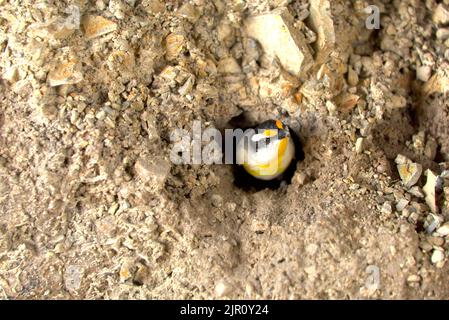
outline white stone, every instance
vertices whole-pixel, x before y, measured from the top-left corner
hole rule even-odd
[[[382,207],[381,209],[382,213],[391,214],[393,210],[392,211],[392,206],[390,202],[385,202]]]
[[[447,222],[436,230],[437,233],[442,236],[448,236],[449,234],[449,222]]]
[[[361,154],[362,153],[364,149],[364,145],[365,139],[363,138],[358,138],[356,141],[355,150],[357,154]]]
[[[221,280],[216,284],[215,289],[215,293],[217,297],[221,298],[226,296],[232,292],[233,290],[232,286],[230,284],[223,280]]]
[[[245,21],[245,30],[248,36],[255,39],[260,42],[265,51],[270,55],[278,58],[284,69],[296,76],[304,76],[313,64],[313,58],[310,49],[303,34],[293,26],[294,20],[286,9],[279,9],[269,13],[256,16],[250,17]]]
[[[438,179],[438,175],[437,177],[429,168],[428,170],[426,170],[427,181],[423,189],[424,192],[426,196],[425,199],[427,204],[433,213],[437,213],[438,212],[438,208],[436,202],[436,187]]]
[[[407,278],[407,282],[414,283],[419,282],[421,279],[422,278],[418,275],[411,275]]]
[[[433,69],[429,66],[421,66],[417,68],[416,73],[417,78],[421,81],[426,82],[430,79],[432,70]]]
[[[395,160],[395,163],[398,164],[405,164],[411,162],[407,157],[401,154],[398,154]]]
[[[411,188],[408,190],[408,194],[409,193],[414,196],[418,198],[424,198],[425,196],[421,188],[417,186],[415,186]]]
[[[436,35],[437,39],[443,40],[449,39],[449,28],[441,28],[437,30]]]
[[[432,254],[431,258],[431,262],[434,264],[436,264],[444,260],[444,252],[440,249],[435,249]]]

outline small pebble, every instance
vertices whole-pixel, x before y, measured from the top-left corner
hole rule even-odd
[[[220,298],[225,296],[229,294],[233,291],[232,287],[230,284],[223,280],[220,280],[217,284],[215,288],[215,292],[216,296]]]
[[[237,204],[233,202],[228,202],[226,205],[226,209],[231,212],[235,211],[235,210],[237,206]]]
[[[67,290],[78,290],[80,286],[82,277],[83,275],[83,271],[80,266],[71,265],[66,268],[64,275],[65,285],[65,286]]]
[[[444,260],[444,253],[441,248],[438,248],[433,251],[431,258],[431,262],[434,264],[436,264]]]
[[[391,202],[388,202],[388,201],[384,203],[381,210],[382,212],[387,214],[391,214],[393,211],[392,207]]]
[[[433,248],[433,247],[430,243],[426,241],[421,241],[419,245],[423,251],[427,252],[432,250]]]
[[[427,233],[430,234],[434,232],[439,226],[441,223],[440,218],[439,220],[438,216],[433,215],[433,219],[432,221],[426,229]]]
[[[446,222],[446,223],[437,229],[436,232],[440,235],[444,237],[449,235],[449,222]]]
[[[408,194],[409,193],[414,196],[418,198],[424,198],[425,196],[422,190],[419,186],[415,186],[411,188],[408,190]]]
[[[296,174],[295,175],[293,179],[298,185],[298,186],[302,186],[306,184],[307,182],[308,176],[304,172],[300,172]]]
[[[442,28],[437,30],[436,35],[437,39],[443,40],[449,39],[449,29],[447,28]]]
[[[397,202],[396,206],[396,210],[400,212],[402,212],[409,203],[410,202],[406,199],[401,199]]]
[[[418,79],[424,82],[426,82],[430,79],[432,70],[430,66],[422,66],[418,68],[417,69],[416,75]]]
[[[220,195],[216,194],[213,194],[211,197],[211,202],[213,206],[217,208],[221,207],[223,203],[223,199]]]
[[[442,238],[438,237],[437,237],[432,236],[428,238],[429,243],[433,245],[434,246],[439,247],[443,245],[444,244],[444,240]]]
[[[441,2],[435,9],[433,15],[432,19],[434,23],[438,24],[436,25],[441,25],[449,23],[449,12]]]
[[[365,139],[363,138],[358,138],[356,141],[355,150],[357,154],[361,154],[362,153],[364,149],[364,145]]]
[[[421,278],[419,275],[411,275],[407,278],[407,282],[412,283],[420,282]]]
[[[398,154],[396,158],[395,159],[395,163],[399,165],[401,164],[405,164],[411,162],[410,159],[409,159],[405,156],[401,154]]]

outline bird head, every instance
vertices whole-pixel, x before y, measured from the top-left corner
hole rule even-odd
[[[278,143],[285,138],[291,136],[288,127],[283,124],[280,120],[269,120],[262,123],[256,127],[256,133],[252,136],[251,140],[255,145],[257,150],[260,145],[268,147]]]

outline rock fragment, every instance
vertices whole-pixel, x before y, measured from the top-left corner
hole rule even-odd
[[[429,168],[428,170],[426,170],[427,181],[423,189],[424,192],[426,196],[425,199],[427,204],[433,213],[437,213],[438,211],[437,203],[436,198],[436,193],[437,185],[439,182],[439,177],[433,173]]]
[[[80,267],[75,265],[69,265],[66,269],[64,275],[64,280],[66,289],[70,291],[75,291],[79,289],[81,284],[81,282],[83,275],[84,270]]]
[[[250,17],[245,21],[245,30],[249,37],[253,38],[260,42],[265,51],[270,55],[278,58],[284,69],[296,76],[304,76],[313,64],[313,58],[305,38],[303,34],[293,26],[293,18],[285,8],[280,10],[276,10],[271,13]]]
[[[343,1],[329,0],[311,0],[309,9],[310,11],[309,22],[313,31],[317,34],[316,48],[317,52],[316,57],[316,61],[319,65],[330,59],[334,60],[336,55],[341,61],[346,61],[352,50],[353,42],[361,36],[359,34],[365,31],[356,28],[348,22],[355,12],[348,10],[347,6],[343,4]],[[371,30],[365,30],[368,35],[371,33]],[[332,52],[333,57],[329,56]]]
[[[440,25],[448,24],[449,22],[449,10],[445,8],[445,6],[441,3],[435,8],[432,19],[435,24]]]
[[[386,214],[390,214],[394,211],[393,210],[391,202],[388,201],[384,203],[381,208],[381,212]]]
[[[435,264],[439,263],[443,261],[445,256],[444,255],[444,251],[440,248],[438,248],[434,250],[431,257],[431,261],[434,265]]]
[[[387,106],[392,109],[397,109],[404,108],[407,106],[407,102],[406,98],[401,95],[392,95],[388,101],[387,102]]]
[[[176,13],[190,21],[192,23],[193,23],[197,22],[200,16],[200,14],[195,6],[189,3],[185,3]]]
[[[15,66],[10,66],[12,67],[7,68],[2,75],[2,78],[9,82],[13,84],[19,80],[19,75],[18,68]]]
[[[146,281],[149,275],[149,268],[141,264],[139,264],[135,273],[133,280],[133,284],[138,285],[143,285]]]
[[[172,60],[176,59],[182,51],[184,47],[185,37],[182,35],[172,33],[167,36],[165,40],[166,56],[167,60],[171,61]]]
[[[242,72],[240,66],[237,62],[233,57],[227,57],[220,60],[217,67],[218,72],[224,74],[234,74]]]
[[[90,15],[83,18],[81,22],[85,35],[88,39],[92,39],[106,34],[117,30],[117,24],[107,19],[100,16],[94,16]]]
[[[417,183],[420,177],[421,177],[422,171],[423,170],[422,165],[421,165],[417,163],[406,163],[404,164],[398,164],[397,167],[400,177],[405,188],[409,189],[410,188]]]
[[[303,172],[299,172],[294,175],[293,180],[298,186],[302,186],[306,184],[308,182],[308,178],[309,178],[307,174]]]
[[[30,33],[34,36],[45,38],[57,39],[58,40],[65,39],[71,36],[79,27],[79,26],[72,25],[68,23],[62,19],[58,19],[46,24],[34,24],[30,26]]]
[[[423,88],[423,90],[424,94],[428,95],[436,93],[440,93],[445,94],[449,92],[449,74],[447,69],[443,67],[438,70],[437,71],[425,84]]]
[[[162,188],[165,182],[170,170],[171,166],[169,161],[159,156],[151,156],[150,158],[144,157],[139,158],[136,162],[134,168],[137,175],[141,180],[143,182],[149,186],[154,190],[158,190]]]
[[[348,70],[348,78],[347,76],[348,83],[349,85],[354,87],[358,85],[359,81],[359,77],[357,73],[356,73],[352,67],[349,67]]]
[[[357,154],[361,154],[364,150],[365,144],[365,138],[361,138],[361,137],[357,139],[356,142],[355,146],[355,150]]]
[[[437,215],[431,214],[430,217],[431,220],[428,223],[426,227],[426,231],[428,234],[432,234],[441,224],[443,221],[442,222],[442,217]]]
[[[190,76],[178,90],[178,93],[182,96],[184,96],[188,94],[192,91],[195,80],[194,79],[194,75]]]
[[[335,101],[337,105],[339,110],[344,113],[348,113],[352,111],[357,104],[360,98],[360,96],[353,94],[348,93],[344,93],[336,97]]]
[[[150,113],[146,111],[144,112],[143,112],[141,117],[142,119],[142,126],[146,131],[148,134],[148,138],[150,142],[155,143],[158,139],[159,141],[159,135],[156,126],[156,120],[154,116]]]
[[[441,28],[437,30],[436,35],[437,39],[444,40],[442,41],[449,39],[449,28]]]
[[[311,0],[310,3],[310,19],[312,27],[316,31],[317,35],[317,44],[320,50],[329,51],[335,44],[336,40],[334,24],[331,14],[331,2],[328,0]]]
[[[141,5],[145,10],[148,13],[153,14],[157,14],[163,12],[165,9],[165,5],[162,1],[158,0],[142,0]]]
[[[431,236],[429,237],[428,238],[428,242],[434,246],[439,247],[443,245],[444,245],[444,239],[443,239],[440,237],[435,236]]]
[[[132,277],[134,272],[135,272],[135,267],[134,262],[132,259],[128,258],[125,258],[120,268],[119,274],[121,283],[126,281]]]
[[[50,86],[58,86],[68,84],[74,84],[78,83],[82,81],[83,77],[81,70],[81,65],[76,58],[72,58],[67,61],[61,62],[56,64],[54,68],[49,72],[47,79]]]
[[[421,281],[421,277],[418,275],[411,275],[407,277],[407,282],[410,283],[416,283]]]
[[[435,231],[439,234],[439,235],[444,237],[449,235],[449,222],[447,222],[444,224]]]
[[[278,103],[282,105],[290,96],[291,98],[295,89],[299,87],[300,83],[297,79],[286,72],[282,72],[279,77],[275,80],[271,81],[267,78],[263,78],[258,81],[259,85],[259,93],[260,97],[265,99],[269,98]]]
[[[430,79],[432,70],[433,69],[429,66],[421,66],[417,68],[416,73],[417,79],[419,79],[421,81],[426,82]]]
[[[398,154],[396,158],[395,159],[395,163],[398,164],[405,164],[411,161],[405,156],[401,154]]]
[[[226,281],[225,280],[221,280],[216,284],[215,289],[215,293],[218,298],[220,298],[224,297],[228,295],[233,291],[233,287]]]
[[[116,18],[120,20],[124,19],[129,8],[123,1],[119,0],[109,0],[109,10],[114,16]]]
[[[220,208],[223,204],[223,198],[218,194],[213,194],[211,197],[211,202],[212,206],[217,207],[215,208]]]
[[[409,200],[408,200],[404,198],[403,198],[399,200],[396,205],[396,209],[398,212],[402,212],[406,207],[409,203]]]
[[[408,194],[409,193],[414,196],[418,198],[424,198],[425,196],[422,190],[419,186],[415,186],[411,188],[408,190]]]
[[[434,160],[436,156],[438,147],[438,145],[435,139],[431,137],[430,136],[427,140],[427,142],[424,148],[424,155],[431,160]]]

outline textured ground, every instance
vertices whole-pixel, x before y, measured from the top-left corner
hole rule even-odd
[[[394,161],[399,153],[439,175],[449,168],[449,104],[447,98],[449,53],[447,0],[357,1],[331,0],[331,8],[317,20],[310,16],[309,1],[265,0],[195,0],[189,1],[125,0],[57,1],[45,0],[0,0],[0,297],[7,299],[153,298],[178,299],[232,298],[271,299],[449,298],[449,237],[434,231],[449,220],[448,189],[439,196],[438,211],[432,212],[421,191],[426,181],[424,172],[412,191],[404,187]],[[300,135],[306,158],[298,164],[291,182],[276,190],[236,187],[234,171],[230,165],[174,165],[167,159],[171,148],[170,133],[177,128],[190,130],[194,120],[201,120],[203,127],[230,128],[240,121],[247,125],[271,118],[280,118]],[[281,59],[273,59],[259,43],[247,36],[244,26],[248,17],[285,7],[294,19],[294,28],[312,55],[308,71],[298,76],[287,73]],[[381,30],[366,30],[364,8],[373,3],[381,10]],[[327,46],[319,45],[324,36]]]

